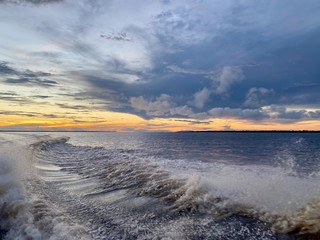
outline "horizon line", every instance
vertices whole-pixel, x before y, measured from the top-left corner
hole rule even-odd
[[[143,130],[139,131],[127,131],[127,133],[134,132],[139,132],[162,133],[160,132],[167,133],[198,133],[223,132],[306,132],[312,132],[310,133],[320,132],[320,130],[192,130],[172,131],[152,131]],[[118,131],[98,130],[70,130],[72,131],[66,130],[1,130],[0,128],[0,132],[8,132],[12,133],[17,132],[17,133],[22,132],[36,132],[34,133],[41,132],[90,132],[105,132],[122,133],[126,133],[126,131]]]

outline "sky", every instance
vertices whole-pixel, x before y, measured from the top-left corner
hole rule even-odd
[[[0,0],[0,130],[68,130],[145,131],[218,130],[320,130],[320,1],[312,0],[131,0]]]

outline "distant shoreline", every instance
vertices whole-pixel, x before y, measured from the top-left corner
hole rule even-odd
[[[14,132],[12,133],[17,132],[17,133],[24,132],[38,133],[45,132],[49,132],[53,133],[58,132],[118,132],[116,131],[67,131],[57,130],[59,131],[43,130],[40,131],[36,130],[38,131],[32,130],[0,130],[0,134],[2,132]]]
[[[201,133],[205,133],[218,132],[216,133],[223,132],[237,133],[254,132],[252,133],[256,132],[258,133],[260,132],[264,133],[268,132],[273,133],[310,133],[320,133],[320,130],[210,130],[208,131],[178,131],[181,132],[192,132],[197,133],[197,132]]]
[[[320,130],[236,130],[232,131],[228,130],[229,131],[223,130],[219,130],[199,131],[195,131],[189,130],[191,131],[182,131],[170,132],[173,133],[320,133]],[[0,132],[7,133],[25,133],[23,132],[30,133],[53,133],[64,132],[69,133],[86,132],[90,133],[91,132],[103,132],[116,133],[120,133],[122,132],[112,131],[57,131],[43,130],[39,131],[29,130],[0,130]],[[150,131],[146,131],[146,133],[171,133],[167,131],[153,131],[155,132]]]

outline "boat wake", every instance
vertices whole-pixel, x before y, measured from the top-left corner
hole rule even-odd
[[[64,137],[54,138],[47,137],[29,146],[25,152],[33,166],[23,175],[26,183],[24,187],[17,180],[16,175],[6,163],[6,157],[1,157],[0,184],[1,234],[9,239],[19,236],[31,236],[35,239],[92,239],[117,239],[121,238],[134,239],[168,238],[178,239],[276,239],[281,236],[285,239],[316,239],[320,232],[320,175],[315,171],[303,176],[288,168],[258,165],[228,165],[220,163],[211,163],[200,169],[192,167],[192,163],[187,161],[181,162],[141,155],[133,150],[119,149],[106,149],[102,147],[76,146],[68,143],[69,138]]]

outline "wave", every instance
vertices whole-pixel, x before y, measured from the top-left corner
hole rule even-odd
[[[254,165],[248,166],[231,166],[220,164],[212,164],[211,169],[204,172],[194,172],[185,174],[181,169],[176,172],[172,168],[167,170],[167,165],[157,159],[149,157],[137,157],[134,152],[115,149],[114,150],[65,144],[69,138],[58,138],[38,142],[32,146],[36,148],[39,161],[49,162],[58,166],[57,172],[73,174],[88,179],[94,179],[99,186],[94,188],[87,188],[83,194],[87,199],[94,200],[102,199],[108,204],[137,208],[143,205],[148,205],[148,201],[154,201],[149,206],[161,205],[166,214],[173,216],[179,216],[187,214],[203,216],[209,216],[216,221],[233,216],[244,216],[270,223],[273,231],[278,234],[293,234],[311,238],[320,236],[320,191],[319,187],[320,179],[316,176],[304,176],[296,175],[286,169],[280,167],[258,166]],[[144,204],[133,204],[134,199],[140,199]]]
[[[208,199],[207,195],[224,197],[226,199],[223,205],[224,208],[227,208],[227,212],[259,219],[268,222],[272,224],[272,230],[277,233],[283,233],[306,234],[318,236],[320,232],[320,191],[319,187],[320,179],[307,176],[303,177],[290,174],[287,173],[287,169],[257,166],[224,166],[219,171],[215,170],[213,174],[202,181],[202,187],[205,186],[204,197],[200,199]]]
[[[308,175],[296,174],[293,158],[288,158],[288,162],[275,167],[258,165],[229,165],[221,163],[196,163],[185,161],[176,161],[149,156],[133,149],[107,149],[102,147],[76,146],[68,143],[70,137],[35,136],[36,142],[27,146],[18,145],[13,141],[2,141],[0,155],[0,238],[11,239],[101,239],[104,235],[115,239],[125,236],[134,239],[142,235],[147,239],[155,237],[178,239],[214,238],[221,239],[275,239],[275,236],[294,236],[289,239],[320,239],[320,174],[315,171]],[[238,221],[251,227],[252,235],[246,235],[234,226]],[[131,233],[124,231],[129,226]]]
[[[41,140],[31,144],[30,145],[31,148],[37,148],[44,149],[48,146],[52,145],[53,144],[61,143],[65,143],[69,141],[70,137],[54,137],[46,136],[45,139]]]
[[[37,183],[36,176],[32,174],[33,168],[30,164],[31,155],[27,148],[28,146],[17,144],[16,139],[12,141],[7,141],[1,145],[0,154],[0,239],[33,239],[37,240],[48,239],[89,239],[85,229],[81,226],[73,223],[54,207],[48,204],[41,194],[37,195],[30,192],[30,188]],[[45,144],[51,144],[54,142],[63,142],[63,139],[51,141],[51,139]],[[45,146],[39,142],[35,146]]]

